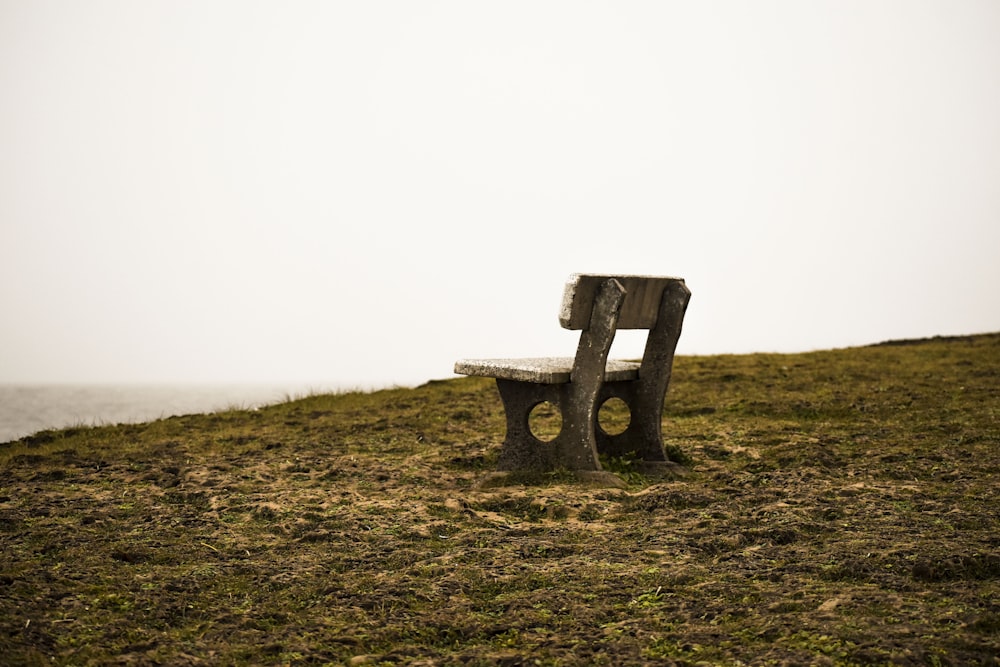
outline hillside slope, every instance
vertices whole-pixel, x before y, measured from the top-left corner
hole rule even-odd
[[[631,471],[629,460],[608,462],[627,488],[589,488],[552,474],[539,485],[482,488],[503,437],[502,405],[490,380],[465,378],[376,393],[314,396],[261,409],[172,418],[151,423],[47,432],[0,447],[0,652],[6,664],[634,664],[873,664],[996,665],[1000,649],[1000,334],[807,353],[679,357],[664,413],[664,433],[687,459],[687,475],[653,481]]]

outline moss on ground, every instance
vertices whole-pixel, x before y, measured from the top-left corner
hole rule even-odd
[[[688,474],[669,479],[645,477],[626,460],[608,461],[625,488],[598,488],[555,474],[528,486],[486,487],[504,433],[502,408],[492,381],[472,378],[433,382],[419,388],[308,397],[256,410],[178,417],[145,424],[47,431],[0,447],[0,656],[5,664],[542,664],[831,664],[998,665],[1000,633],[1000,334],[807,353],[678,357],[664,413],[664,433],[688,462]]]

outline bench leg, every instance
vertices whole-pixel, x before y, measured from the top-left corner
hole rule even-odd
[[[625,290],[617,280],[610,278],[601,283],[595,295],[589,325],[581,335],[569,383],[550,385],[497,379],[498,388],[505,406],[507,421],[507,433],[499,464],[501,470],[525,470],[546,471],[561,468],[580,471],[600,471],[595,430],[600,389],[604,379],[607,357],[614,337],[620,309],[625,298]],[[549,443],[543,443],[531,434],[528,422],[531,410],[542,401],[550,401],[561,411],[562,431]]]
[[[597,448],[600,454],[616,457],[634,457],[646,461],[667,461],[662,438],[662,404],[644,405],[641,387],[637,381],[605,383],[600,392],[599,406],[611,398],[619,398],[628,406],[630,413],[630,421],[626,430],[619,434],[613,435],[604,432],[598,422],[595,426]]]
[[[596,417],[596,404],[584,405],[574,396],[570,383],[553,385],[497,379],[497,385],[505,410],[507,431],[498,463],[498,470],[550,471],[558,469],[579,470],[601,470],[597,452],[597,444],[594,428]],[[531,433],[529,425],[530,413],[535,406],[548,400],[559,409],[562,419],[562,428],[557,437],[549,442],[542,442]]]
[[[629,427],[623,433],[613,436],[605,433],[596,425],[598,451],[602,454],[620,457],[633,455],[644,461],[659,462],[667,460],[662,437],[662,414],[665,397],[670,383],[674,354],[681,332],[684,315],[690,298],[690,292],[682,282],[675,282],[663,291],[656,325],[649,332],[638,381],[605,383],[601,389],[598,406],[611,397],[619,397],[628,405],[631,415]]]

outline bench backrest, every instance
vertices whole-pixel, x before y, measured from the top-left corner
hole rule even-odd
[[[620,310],[616,329],[652,329],[656,324],[664,289],[672,283],[684,283],[683,279],[671,277],[657,277],[653,276],[573,274],[566,285],[559,319],[562,326],[570,330],[584,330],[589,326],[596,292],[601,283],[609,278],[615,278],[627,292]]]

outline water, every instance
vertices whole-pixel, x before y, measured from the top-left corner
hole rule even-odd
[[[144,422],[176,415],[213,412],[230,408],[249,409],[305,395],[336,390],[330,387],[274,385],[37,385],[0,385],[0,443],[11,441],[42,430],[84,425],[88,426],[108,424]]]

